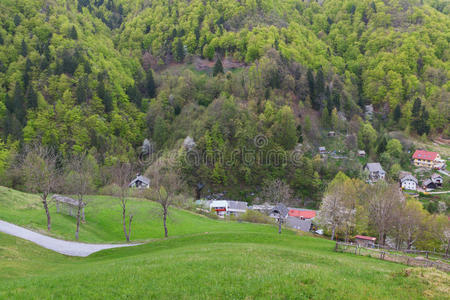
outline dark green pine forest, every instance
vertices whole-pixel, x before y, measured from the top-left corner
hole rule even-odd
[[[186,181],[193,187],[201,181],[212,191],[227,191],[239,199],[247,199],[265,180],[281,178],[291,185],[297,198],[316,204],[327,183],[340,171],[352,177],[362,177],[362,165],[366,160],[379,161],[393,179],[395,171],[408,168],[411,148],[393,138],[391,132],[424,142],[450,138],[450,46],[450,2],[443,0],[189,0],[77,0],[0,0],[0,184],[20,188],[21,182],[14,171],[14,161],[28,145],[38,142],[50,147],[64,159],[86,150],[96,160],[99,172],[118,161],[137,162],[144,139],[148,139],[156,156],[163,156],[171,151],[184,152],[183,141],[188,135],[194,139],[196,151],[208,159],[195,164],[179,155],[177,159]],[[316,154],[322,144],[348,158],[362,148],[368,155],[366,159],[323,160]],[[373,105],[374,115],[367,115],[366,105]],[[107,183],[98,175],[97,189]],[[327,136],[329,131],[337,132],[333,141]],[[222,153],[222,159],[213,159],[216,152]],[[253,153],[251,160],[244,153]],[[141,165],[142,173],[149,166]],[[295,154],[295,163],[290,158]]]

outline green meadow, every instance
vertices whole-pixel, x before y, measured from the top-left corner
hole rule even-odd
[[[183,210],[172,209],[169,227],[170,238],[162,239],[163,234],[158,216],[151,213],[156,207],[154,203],[136,199],[131,202],[136,217],[133,232],[134,240],[149,241],[141,246],[105,250],[85,258],[69,257],[53,252],[26,241],[0,233],[0,299],[208,299],[424,299],[428,298],[447,299],[450,283],[448,274],[430,269],[414,269],[398,264],[350,254],[333,252],[334,242],[286,230],[280,236],[272,225],[261,225],[209,219]],[[110,197],[91,196],[86,212],[87,223],[83,224],[80,236],[82,242],[123,242],[117,201]],[[0,219],[41,231],[45,228],[45,214],[41,208],[37,197],[0,187]],[[55,214],[53,206],[53,226],[52,235],[72,240],[75,219]]]

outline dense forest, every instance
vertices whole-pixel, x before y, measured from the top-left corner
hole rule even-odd
[[[195,164],[181,155],[177,161],[186,179],[193,187],[198,183],[205,183],[211,191],[231,190],[238,198],[245,199],[265,180],[283,177],[290,185],[299,199],[318,201],[326,184],[341,170],[351,177],[362,177],[361,160],[349,160],[344,163],[322,159],[317,155],[317,147],[323,144],[328,131],[338,132],[340,144],[332,146],[348,154],[364,148],[371,160],[379,160],[392,175],[409,166],[408,149],[386,133],[390,131],[403,131],[406,135],[425,140],[436,137],[450,138],[450,47],[450,3],[443,0],[324,0],[320,1],[280,0],[133,0],[1,0],[0,5],[0,176],[3,184],[17,187],[20,183],[10,171],[15,157],[29,144],[37,141],[53,148],[63,159],[87,150],[96,160],[100,170],[119,161],[137,161],[144,139],[150,140],[150,150],[160,157],[172,150],[183,151],[182,141],[188,136],[193,138],[195,150],[207,159]],[[367,115],[366,104],[374,107],[373,117]],[[219,160],[213,156],[218,151],[222,156]],[[106,184],[99,179],[98,187]],[[254,137],[262,137],[260,144]]]

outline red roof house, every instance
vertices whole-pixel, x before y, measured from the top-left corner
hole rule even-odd
[[[306,219],[311,219],[315,217],[316,215],[316,211],[304,210],[302,210],[290,209],[288,213],[289,216],[294,217]]]
[[[433,161],[437,158],[439,154],[437,152],[433,152],[422,150],[416,150],[414,154],[413,155],[413,159],[420,159],[424,160]]]
[[[416,150],[412,157],[414,161],[414,165],[418,166],[419,167],[425,167],[435,169],[439,169],[443,167],[444,163],[441,159],[439,154],[437,152],[433,152],[422,150]]]
[[[358,239],[373,241],[377,240],[376,239],[375,237],[372,237],[360,235],[356,235],[355,238]]]

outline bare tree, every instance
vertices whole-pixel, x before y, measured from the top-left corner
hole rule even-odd
[[[129,192],[129,184],[133,176],[133,167],[128,163],[122,163],[118,162],[111,170],[112,182],[117,185],[118,189],[115,193],[120,200],[120,204],[122,211],[122,222],[124,234],[127,242],[130,242],[131,226],[133,218],[133,214],[131,213],[128,214],[128,230],[127,227],[127,208]]]
[[[344,202],[344,188],[342,184],[337,184],[328,190],[323,199],[321,205],[318,215],[318,219],[321,224],[325,227],[331,229],[331,240],[334,240],[336,233],[337,228],[345,223],[346,217],[354,215],[354,211],[346,208]]]
[[[180,175],[178,169],[172,166],[169,158],[161,158],[151,165],[149,174],[150,180],[150,189],[144,192],[144,197],[150,200],[158,202],[161,205],[163,222],[165,237],[168,238],[167,218],[169,214],[169,207],[174,204],[176,194],[180,193],[183,183]]]
[[[285,205],[291,200],[292,196],[292,191],[289,186],[289,185],[285,183],[279,179],[277,179],[270,181],[266,182],[261,192],[261,197],[264,202],[272,203],[277,205],[281,204]],[[283,209],[279,209],[278,212],[279,217],[278,218],[278,231],[281,235],[282,224],[286,216],[282,210]]]
[[[47,230],[51,231],[51,218],[49,210],[49,204],[47,199],[50,193],[53,193],[58,188],[60,181],[60,173],[57,166],[58,155],[51,149],[40,144],[35,144],[28,147],[25,157],[22,164],[22,171],[25,177],[25,184],[28,190],[31,192],[40,194],[41,200],[47,216]]]
[[[76,194],[78,202],[77,219],[77,224],[75,236],[76,240],[80,239],[79,238],[79,234],[81,214],[81,210],[83,206],[84,196],[93,190],[93,178],[96,165],[96,162],[94,158],[85,152],[83,153],[74,155],[71,159],[67,164],[68,169],[67,178],[66,178],[68,186],[72,193]]]
[[[384,245],[385,241],[385,237],[389,230],[392,228],[395,216],[396,207],[404,200],[400,190],[396,184],[388,184],[383,181],[379,181],[368,189],[367,198],[367,202],[369,214],[369,220],[371,224],[378,232],[378,240],[380,245]]]

